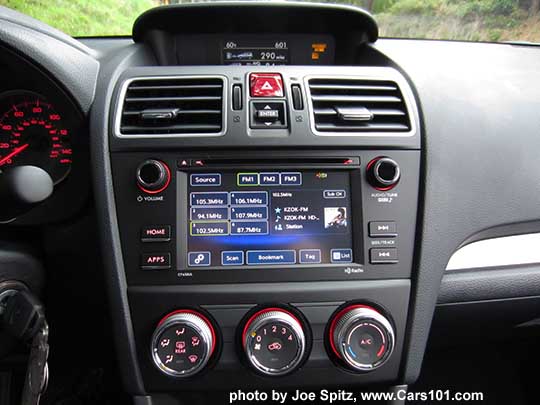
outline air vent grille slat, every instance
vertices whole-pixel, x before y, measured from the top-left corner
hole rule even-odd
[[[222,132],[224,123],[224,83],[221,78],[205,77],[173,77],[169,78],[154,78],[136,79],[129,83],[124,96],[120,122],[120,135],[198,135],[213,134],[217,135]]]
[[[348,133],[391,132],[407,132],[411,130],[411,123],[404,97],[397,83],[389,80],[342,78],[315,78],[308,81],[313,111],[314,128],[321,133],[340,133],[344,135]]]

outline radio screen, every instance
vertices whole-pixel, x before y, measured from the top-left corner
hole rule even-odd
[[[189,204],[187,238],[187,267],[191,269],[225,267],[318,265],[323,264],[340,264],[353,262],[352,218],[350,192],[350,175],[348,171],[331,170],[325,171],[309,170],[249,171],[225,171],[188,174],[187,197]]]

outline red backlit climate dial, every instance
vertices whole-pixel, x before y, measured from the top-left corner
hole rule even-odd
[[[250,366],[258,372],[267,376],[281,376],[292,372],[298,368],[304,359],[307,344],[304,329],[299,319],[293,313],[281,308],[264,308],[252,314],[246,322],[242,331],[242,348]]]
[[[204,369],[215,353],[216,345],[216,335],[213,325],[205,315],[193,310],[184,309],[172,312],[163,318],[158,325],[152,337],[151,352],[155,366],[163,373],[172,377],[180,378],[193,376]]]
[[[389,359],[394,348],[395,340],[394,331],[390,321],[377,310],[367,305],[350,305],[340,310],[332,319],[328,331],[328,342],[333,356],[343,365],[351,370],[364,372],[371,371],[381,366]]]
[[[11,167],[28,165],[40,167],[48,173],[55,184],[61,182],[70,173],[72,161],[72,151],[70,139],[70,131],[65,125],[63,118],[45,98],[35,93],[24,91],[3,93],[0,97],[0,170],[5,170]]]

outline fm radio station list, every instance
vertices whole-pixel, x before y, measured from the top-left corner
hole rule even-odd
[[[323,262],[319,240],[329,236],[342,236],[344,242],[328,250],[329,262],[336,263],[352,262],[351,235],[349,224],[350,204],[348,197],[348,187],[336,188],[323,188],[331,182],[325,182],[325,173],[314,174],[314,179],[318,175],[319,184],[314,183],[320,188],[304,187],[303,178],[306,174],[301,172],[249,172],[236,174],[235,182],[230,182],[232,191],[206,191],[222,185],[222,174],[192,174],[190,180],[189,236],[191,242],[199,238],[211,238],[213,242],[197,243],[198,246],[206,245],[219,248],[220,238],[224,247],[232,241],[234,246],[244,239],[230,239],[245,237],[245,244],[240,243],[242,249],[228,250],[220,249],[220,254],[216,266],[280,264],[310,264]],[[216,255],[215,249],[192,251],[190,242],[190,250],[188,257],[188,266],[206,266],[213,263],[212,255]],[[304,249],[291,249],[291,247],[312,240],[311,245]],[[266,237],[269,243],[256,242],[253,237]],[[280,240],[284,240],[278,250],[272,248]],[[204,191],[196,191],[198,187],[204,187]]]

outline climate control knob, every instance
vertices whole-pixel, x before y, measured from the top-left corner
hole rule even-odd
[[[298,318],[288,311],[281,308],[267,308],[256,312],[250,317],[243,328],[242,339],[242,347],[248,362],[257,371],[268,376],[279,376],[287,374],[293,371],[302,363],[306,349],[306,338],[303,327]]]
[[[395,337],[393,328],[389,320],[374,308],[364,305],[351,305],[338,312],[331,322],[328,336],[330,347],[337,359],[346,367],[356,371],[371,371],[383,365],[389,358],[394,348]]]
[[[377,189],[383,191],[391,190],[399,181],[401,176],[400,168],[397,162],[390,158],[386,157],[377,157],[369,162],[367,166],[367,178],[371,185]]]
[[[203,314],[190,310],[178,310],[166,316],[158,325],[153,335],[151,347],[153,360],[158,369],[165,374],[174,377],[190,377],[201,371],[208,363],[215,351],[216,341],[216,335],[212,324]]]
[[[147,159],[138,166],[136,173],[137,186],[146,193],[151,194],[156,194],[165,190],[171,182],[171,173],[169,167],[164,163],[155,159]]]

